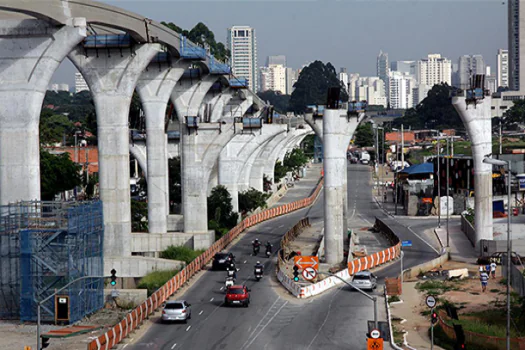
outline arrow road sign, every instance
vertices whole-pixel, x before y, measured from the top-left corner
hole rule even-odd
[[[317,272],[314,268],[310,267],[308,267],[303,270],[302,274],[304,278],[304,279],[308,280],[312,280],[317,276]]]
[[[314,268],[316,270],[318,269],[319,259],[317,256],[295,256],[294,259],[294,263],[298,268],[303,269],[310,267]]]

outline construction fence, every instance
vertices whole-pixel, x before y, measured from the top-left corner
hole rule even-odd
[[[74,202],[53,202],[31,201],[16,203],[0,207],[0,319],[19,319],[23,321],[36,321],[36,311],[38,302],[53,294],[55,290],[82,276],[103,276],[103,224],[102,203],[98,201]],[[95,278],[78,281],[59,294],[69,301],[69,323],[75,322],[103,307],[103,278]],[[42,321],[55,321],[55,302],[52,298],[43,304],[41,317]]]
[[[129,313],[124,319],[97,338],[88,343],[87,349],[90,350],[110,349],[121,342],[130,332],[134,330],[150,315],[155,311],[174,293],[184,285],[187,281],[204,267],[213,257],[217,253],[221,251],[227,246],[245,230],[260,223],[295,211],[309,206],[313,204],[317,198],[323,186],[323,179],[321,179],[316,188],[310,197],[269,209],[266,209],[259,213],[248,217],[242,221],[225,235],[218,240],[202,254],[194,260],[178,273],[163,286],[155,292],[143,303]]]

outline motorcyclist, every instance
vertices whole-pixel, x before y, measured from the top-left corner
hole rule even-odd
[[[254,274],[257,274],[257,269],[260,269],[261,273],[261,275],[263,274],[264,270],[264,265],[261,264],[258,260],[254,267]]]
[[[272,253],[272,245],[270,241],[267,241],[266,246],[266,250],[267,252]]]
[[[252,243],[253,247],[259,247],[261,243],[260,242],[257,237]]]
[[[237,276],[236,275],[237,269],[235,268],[228,267],[227,269],[228,273],[227,271],[227,277],[233,277],[234,281],[235,280]]]

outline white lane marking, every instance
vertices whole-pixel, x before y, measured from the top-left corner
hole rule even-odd
[[[211,302],[215,299],[213,298],[211,298],[210,301]]]
[[[242,263],[246,264],[247,260],[246,260]]]
[[[424,243],[427,245],[439,255],[440,255],[440,252],[434,248],[431,244],[426,241],[419,235],[414,231],[412,230],[411,226],[407,226],[407,229],[411,232],[417,237]],[[404,225],[400,223],[400,224],[404,226]]]
[[[256,339],[264,330],[286,305],[287,305],[288,301],[286,301],[277,311],[270,319],[252,339],[249,344],[242,348],[248,348]]]
[[[357,215],[363,220],[370,225],[372,225],[372,223],[363,216],[360,214]]]
[[[225,287],[221,287],[220,290],[222,291],[224,288]]]
[[[278,228],[282,228],[286,225],[283,224],[283,225],[278,226]]]
[[[123,347],[123,349],[126,349],[124,348],[130,344],[125,344]]]
[[[174,343],[172,347],[170,348],[173,349],[176,347],[177,343]]]
[[[319,328],[316,334],[310,343],[307,348],[307,350],[310,349],[310,348],[318,336],[322,329],[326,323],[331,310],[332,304],[334,300],[336,295],[342,290],[342,287],[337,290],[337,291],[333,296],[329,304],[328,310],[324,320],[320,327]]]
[[[273,304],[269,307],[267,313],[263,316],[258,324],[254,329],[248,338],[249,340],[252,336],[254,332],[255,334],[256,329],[258,328],[274,306],[280,299],[281,298],[277,298]]]
[[[203,311],[202,309],[199,314],[200,316],[203,312]]]
[[[186,331],[189,331],[191,327],[191,325],[187,327]]]

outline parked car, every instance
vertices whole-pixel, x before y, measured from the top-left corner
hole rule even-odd
[[[492,254],[493,255],[483,257],[479,257],[477,260],[477,264],[480,265],[486,265],[492,263],[490,262],[495,262],[496,264],[501,265],[503,260],[502,259],[506,252],[496,252]],[[512,252],[512,260],[511,260],[514,265],[519,265],[525,263],[525,258],[520,256],[517,252]]]
[[[243,305],[244,307],[248,307],[250,300],[250,289],[245,286],[237,285],[233,285],[227,289],[225,298],[224,303],[226,306],[233,305]]]
[[[191,319],[191,307],[190,309],[191,304],[183,300],[178,300],[174,301],[169,301],[165,303],[162,313],[162,322],[175,321],[182,321],[186,324],[188,319]]]
[[[372,290],[376,288],[377,286],[377,280],[376,276],[372,273],[370,271],[366,270],[367,271],[362,271],[355,274],[352,280],[352,283],[357,287],[361,289],[365,289]]]
[[[220,253],[216,253],[213,259],[212,265],[212,269],[215,270],[226,270],[227,267],[230,266],[231,261],[234,261],[234,257],[232,253],[222,252],[218,252]]]

